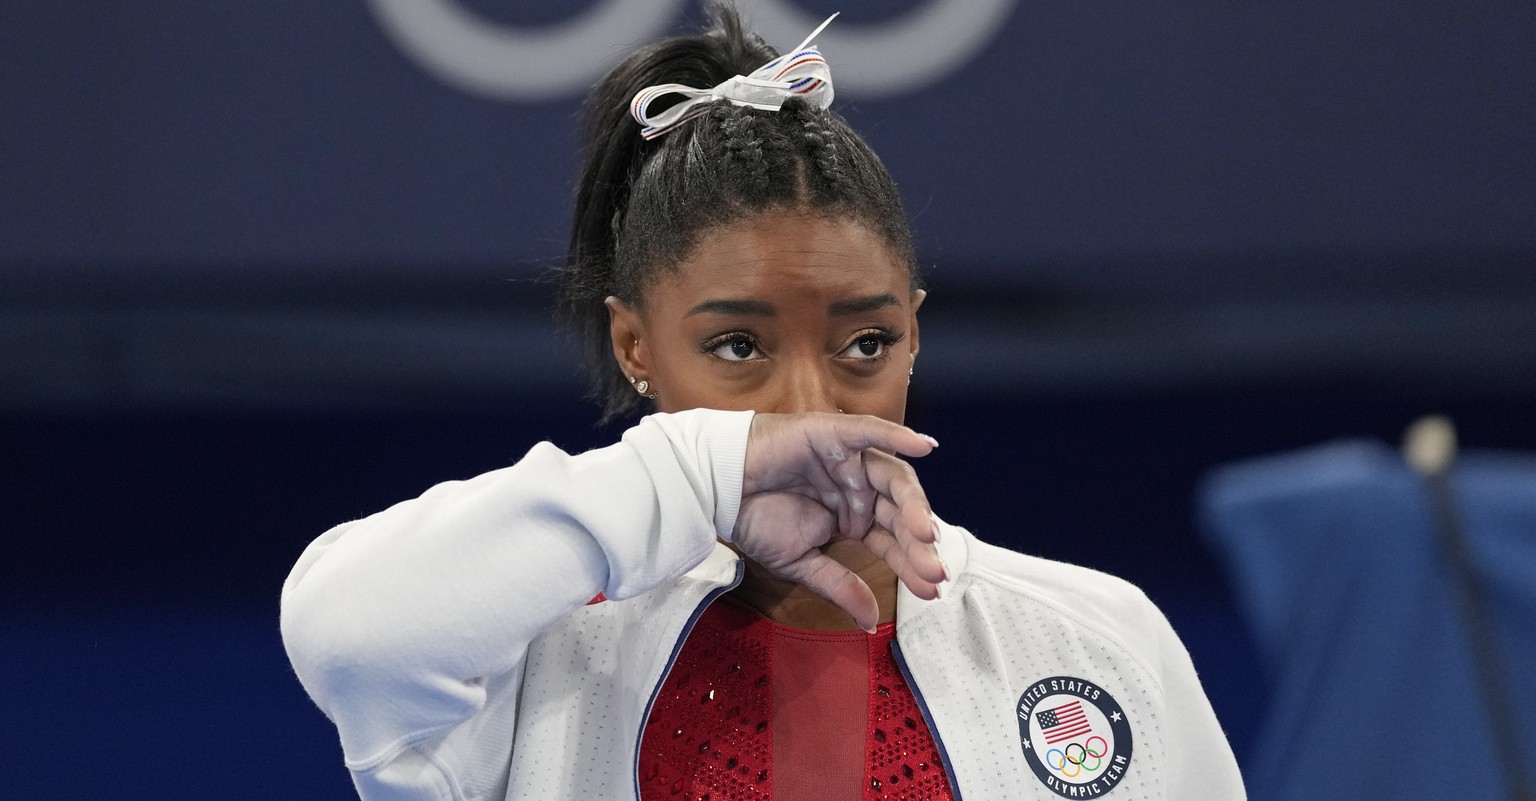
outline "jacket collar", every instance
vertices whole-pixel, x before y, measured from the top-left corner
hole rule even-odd
[[[704,582],[712,586],[724,586],[739,583],[738,563],[742,560],[741,556],[723,543],[716,541],[711,551],[703,561],[685,574],[686,578]]]
[[[969,531],[938,519],[941,533],[937,548],[940,557],[946,565],[949,579],[940,584],[940,598],[931,601],[919,598],[911,593],[904,585],[898,585],[897,612],[897,622],[908,622],[921,618],[932,605],[957,603],[967,583],[960,580],[966,570],[971,547]]]

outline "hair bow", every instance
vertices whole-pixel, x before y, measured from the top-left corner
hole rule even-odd
[[[833,13],[796,47],[745,76],[737,75],[709,89],[700,89],[680,84],[664,84],[647,87],[636,94],[631,103],[631,114],[642,127],[641,136],[647,140],[661,136],[704,112],[712,102],[725,98],[734,104],[776,112],[789,97],[802,96],[815,108],[824,109],[831,105],[834,94],[829,65],[811,42],[838,14]],[[686,99],[653,116],[646,110],[656,99],[670,94],[683,95]]]

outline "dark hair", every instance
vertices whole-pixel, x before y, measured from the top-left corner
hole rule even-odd
[[[908,223],[895,185],[877,156],[837,113],[814,109],[796,97],[776,112],[751,109],[722,100],[711,104],[703,114],[654,140],[644,141],[628,107],[636,93],[649,86],[673,82],[704,89],[757,68],[779,55],[756,36],[743,32],[737,11],[726,2],[710,4],[710,26],[699,34],[670,37],[639,50],[611,71],[589,94],[587,109],[587,141],[568,253],[561,277],[561,311],[583,341],[591,373],[593,395],[604,404],[604,421],[640,408],[644,401],[624,376],[612,354],[605,298],[613,295],[638,308],[651,276],[686,261],[701,231],[771,209],[811,209],[857,221],[881,236],[898,258],[906,262],[914,290],[919,282]]]

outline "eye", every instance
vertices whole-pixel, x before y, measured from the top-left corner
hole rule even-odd
[[[890,347],[900,341],[901,337],[885,330],[872,330],[859,333],[842,353],[843,356],[857,360],[865,361],[886,358]]]
[[[703,350],[720,359],[735,362],[746,361],[763,356],[757,344],[749,335],[742,333],[733,333],[709,340],[704,346]]]

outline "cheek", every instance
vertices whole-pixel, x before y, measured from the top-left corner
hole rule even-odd
[[[668,385],[668,389],[658,389],[657,410],[664,412],[677,412],[701,408],[729,411],[761,411],[771,408],[773,404],[767,393],[755,391],[744,392],[721,388],[712,382],[682,379]]]
[[[888,369],[874,376],[859,378],[850,378],[842,382],[835,394],[838,406],[844,413],[868,415],[903,424],[908,398],[908,385],[905,366],[898,371],[892,364]]]
[[[653,361],[654,384],[658,394],[657,405],[658,411],[671,412],[700,408],[727,410],[745,410],[757,408],[762,399],[758,388],[723,379],[716,365],[711,364],[707,355],[699,353],[697,347],[690,341],[676,343],[663,354],[658,354]]]

